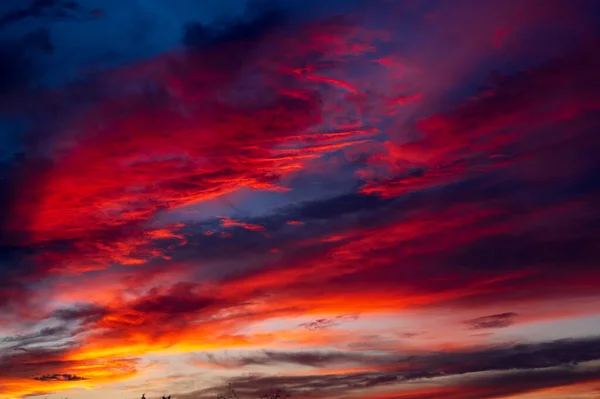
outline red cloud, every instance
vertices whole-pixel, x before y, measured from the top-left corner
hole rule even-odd
[[[362,192],[390,197],[464,180],[465,176],[485,172],[495,168],[506,168],[536,156],[540,148],[560,142],[572,140],[573,136],[581,133],[559,128],[562,124],[575,122],[600,110],[600,96],[594,88],[600,82],[596,71],[600,66],[597,42],[593,42],[567,55],[549,62],[545,65],[511,76],[505,76],[492,83],[492,87],[482,91],[446,114],[437,114],[424,117],[412,127],[416,139],[410,141],[404,136],[397,136],[385,145],[383,152],[372,155],[368,162],[373,168],[360,172],[367,180]],[[543,132],[554,131],[551,135]]]
[[[152,249],[152,240],[177,233],[146,232],[146,225],[158,213],[206,200],[246,187],[262,190],[287,190],[278,183],[282,177],[303,169],[308,161],[355,144],[365,143],[373,129],[336,124],[324,115],[324,109],[331,100],[315,86],[289,72],[297,67],[321,63],[346,62],[372,49],[376,36],[365,29],[336,20],[299,27],[297,31],[265,37],[265,46],[246,60],[247,67],[230,64],[230,53],[246,46],[242,42],[208,48],[197,53],[168,54],[158,59],[108,74],[98,81],[115,89],[110,99],[101,100],[92,110],[69,120],[50,141],[52,166],[31,176],[30,186],[18,193],[18,201],[11,223],[12,229],[27,232],[27,243],[47,248],[39,260],[55,269],[64,268],[80,272],[104,268],[110,263],[140,264],[160,255]],[[70,245],[69,254],[52,247],[58,241]],[[149,91],[139,90],[146,80],[152,80],[155,89]],[[256,226],[245,225],[247,229],[259,230]],[[231,227],[235,222],[228,220],[226,224]]]
[[[240,227],[247,230],[261,232],[265,232],[265,230],[264,226],[263,226],[236,221],[228,217],[221,217],[221,222],[223,226],[223,227],[227,228],[232,227]]]

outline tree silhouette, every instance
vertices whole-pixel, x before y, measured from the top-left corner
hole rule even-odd
[[[292,395],[284,390],[280,389],[276,389],[269,393],[262,396],[260,399],[290,399]],[[218,394],[216,399],[239,399],[237,393],[231,384],[229,384],[227,389],[227,393],[223,394]]]

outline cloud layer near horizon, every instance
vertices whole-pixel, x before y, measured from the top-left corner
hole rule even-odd
[[[0,120],[5,148],[0,157],[0,396],[12,399],[58,392],[89,399],[95,394],[78,389],[105,389],[116,398],[168,390],[190,399],[212,396],[229,381],[249,396],[278,385],[302,396],[397,398],[590,398],[600,387],[598,336],[599,233],[600,63],[598,28],[593,1],[511,1],[490,3],[458,1],[249,2],[229,11],[228,19],[188,15],[180,23],[179,43],[151,44],[167,23],[144,14],[163,3],[133,13],[144,34],[134,29],[130,48],[105,65],[103,56],[85,53],[107,38],[91,35],[84,51],[59,40],[92,24],[118,27],[125,9],[109,4],[102,10],[90,2],[33,1],[26,7],[0,9]],[[183,0],[162,10],[196,9]]]

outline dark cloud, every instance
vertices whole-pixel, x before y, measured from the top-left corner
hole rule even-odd
[[[149,316],[156,315],[163,315],[171,317],[179,317],[180,314],[194,314],[216,304],[216,299],[198,294],[195,290],[198,287],[194,284],[185,283],[181,283],[172,287],[166,292],[162,293],[156,289],[152,289],[147,295],[140,298],[132,305],[132,309]]]
[[[9,11],[0,17],[0,29],[12,24],[20,22],[29,18],[50,18],[52,19],[77,18],[77,13],[80,9],[79,2],[67,0],[34,0],[30,2],[29,7]]]
[[[428,372],[408,374],[403,377],[390,373],[378,373],[338,374],[282,377],[254,376],[233,378],[230,382],[237,392],[244,396],[249,397],[260,395],[271,387],[279,387],[293,394],[315,397],[337,397],[360,392],[366,388],[377,386],[383,388],[402,390],[397,398],[426,399],[435,399],[440,397],[458,399],[499,398],[512,394],[525,393],[541,389],[591,381],[600,377],[600,370],[596,367],[572,367],[566,366],[516,372],[507,371],[459,377],[448,381],[437,390],[427,389],[421,392],[417,387],[411,389],[403,383],[427,379],[434,381],[439,377],[448,377],[447,375]],[[198,399],[212,397],[221,391],[222,387],[216,386],[202,390],[177,396],[186,399]]]
[[[10,317],[11,311],[27,308],[31,298],[31,294],[30,289],[22,279],[23,276],[32,274],[36,268],[35,263],[32,258],[35,253],[34,248],[25,246],[11,245],[11,241],[16,237],[12,236],[7,237],[8,233],[1,228],[0,229],[0,306],[5,312],[6,317]]]
[[[600,259],[600,253],[594,244],[593,236],[599,229],[600,215],[589,214],[587,220],[573,218],[569,220],[561,220],[556,222],[554,229],[561,228],[568,234],[560,235],[556,234],[558,230],[548,231],[543,231],[536,229],[517,231],[511,233],[491,235],[479,238],[459,249],[449,260],[454,265],[468,269],[477,267],[492,270],[520,269],[534,265],[542,265],[548,270],[561,268],[564,263],[568,262],[581,268],[594,264]]]
[[[354,364],[375,369],[379,367],[387,371],[291,376],[268,376],[256,375],[236,377],[228,381],[240,392],[249,395],[260,393],[266,387],[280,387],[292,392],[316,395],[333,395],[374,386],[392,385],[410,381],[435,379],[439,377],[452,378],[450,384],[465,390],[459,398],[478,398],[476,394],[470,396],[468,387],[485,387],[484,397],[499,397],[507,386],[512,387],[505,392],[515,393],[585,381],[592,377],[600,377],[600,370],[583,363],[600,360],[600,337],[576,340],[563,340],[551,342],[524,344],[473,351],[444,352],[421,355],[403,355],[378,352],[371,354],[352,352],[290,352],[276,351],[257,352],[254,357],[226,358],[220,359],[213,355],[207,356],[210,363],[224,367],[238,367],[284,363],[289,363],[317,367]],[[220,390],[219,385],[188,396],[202,398]],[[505,387],[497,392],[492,388]],[[422,398],[416,394],[415,398]]]
[[[94,322],[100,319],[109,312],[106,308],[91,304],[83,304],[78,306],[76,305],[66,308],[58,309],[51,314],[51,317],[67,322],[73,321],[86,323],[90,322]]]
[[[408,399],[436,399],[440,397],[451,399],[481,399],[504,398],[519,394],[524,394],[535,391],[557,387],[567,387],[571,385],[596,381],[600,376],[600,370],[597,366],[585,367],[570,367],[566,366],[537,370],[532,370],[513,372],[491,373],[486,375],[468,376],[436,389],[415,390],[404,393],[397,398]]]
[[[509,327],[511,325],[516,321],[514,319],[519,315],[516,313],[508,312],[510,313],[504,313],[481,317],[465,321],[465,323],[472,329],[492,329]]]
[[[18,349],[7,351],[3,351],[0,356],[0,375],[5,376],[11,376],[25,378],[31,378],[36,375],[54,374],[58,370],[62,370],[69,367],[74,363],[63,359],[68,352],[67,348],[56,348],[50,349],[42,347],[35,347],[30,349]]]
[[[242,356],[238,357],[224,356],[221,357],[211,353],[204,354],[195,364],[202,365],[201,361],[205,358],[207,364],[213,365],[225,368],[240,368],[250,366],[262,366],[282,364],[286,363],[291,364],[314,367],[322,367],[338,365],[361,364],[374,363],[381,359],[376,357],[354,352],[316,351],[299,351],[295,352],[275,351],[266,350],[252,356]]]
[[[3,350],[0,354],[0,375],[4,378],[24,382],[35,380],[42,382],[79,381],[85,379],[93,379],[83,375],[90,364],[89,360],[78,360],[70,359],[78,346],[72,344],[51,345],[51,348],[36,345],[27,349],[19,348],[12,350]],[[105,373],[113,375],[134,370],[136,365],[136,359],[118,358],[111,361],[101,366]]]
[[[10,103],[21,99],[25,92],[32,89],[32,85],[35,81],[39,66],[38,60],[39,56],[45,53],[51,53],[54,49],[48,29],[41,28],[17,39],[0,39],[0,114],[4,113],[8,108],[12,106]]]
[[[294,207],[290,207],[286,213],[289,220],[321,220],[336,219],[349,214],[357,214],[355,215],[365,214],[364,219],[368,219],[369,214],[385,208],[394,204],[394,200],[386,199],[376,196],[364,195],[357,193],[349,193],[318,201],[312,201],[301,204]]]
[[[195,21],[189,22],[183,27],[182,43],[189,51],[190,60],[201,56],[202,63],[231,73],[239,73],[245,70],[260,53],[262,49],[261,44],[267,36],[274,33],[285,26],[286,13],[280,8],[272,3],[264,2],[250,2],[243,16],[233,19],[225,19],[208,24]],[[220,53],[227,51],[228,57],[221,57],[213,55],[214,50]]]
[[[52,381],[77,381],[86,380],[86,378],[79,376],[71,374],[48,374],[40,376],[39,376],[32,378],[39,381],[47,382]]]
[[[600,337],[581,339],[563,340],[548,342],[512,345],[469,351],[446,351],[437,353],[413,355],[404,355],[391,352],[375,352],[370,354],[357,352],[277,352],[273,351],[259,352],[253,357],[240,358],[230,360],[240,367],[253,364],[286,363],[296,363],[304,365],[333,365],[343,361],[370,366],[384,366],[389,369],[398,368],[394,373],[399,378],[412,379],[421,374],[434,375],[459,375],[487,371],[500,371],[534,369],[573,365],[600,359]]]
[[[484,371],[491,371],[532,369],[572,365],[579,363],[600,359],[600,339],[596,337],[584,339],[568,339],[550,342],[525,344],[468,352],[450,352],[432,355],[421,358],[414,358],[414,363],[424,366],[429,370],[435,370],[452,374],[463,374]]]
[[[359,314],[349,314],[345,315],[341,315],[334,318],[320,319],[310,322],[298,325],[312,331],[321,330],[336,326],[344,322],[356,320],[359,318]]]
[[[43,344],[55,341],[69,336],[69,329],[65,326],[58,326],[54,327],[48,327],[38,331],[28,334],[12,336],[0,337],[0,346],[4,346],[1,344],[7,344],[14,348],[21,348],[36,344]]]
[[[187,47],[191,49],[205,49],[210,46],[216,46],[231,43],[238,43],[242,42],[249,46],[255,46],[270,33],[275,29],[280,28],[286,25],[287,15],[283,8],[274,5],[264,1],[252,1],[248,3],[245,13],[240,17],[233,19],[222,19],[209,24],[197,22],[190,22],[185,25],[182,39],[182,43]]]

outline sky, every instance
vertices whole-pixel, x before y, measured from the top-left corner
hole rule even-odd
[[[283,389],[295,398],[378,399],[590,399],[600,397],[600,186],[600,4],[593,0],[129,0],[5,0],[0,3],[0,399],[129,399],[170,395],[177,399],[214,398],[231,384],[241,399]]]

